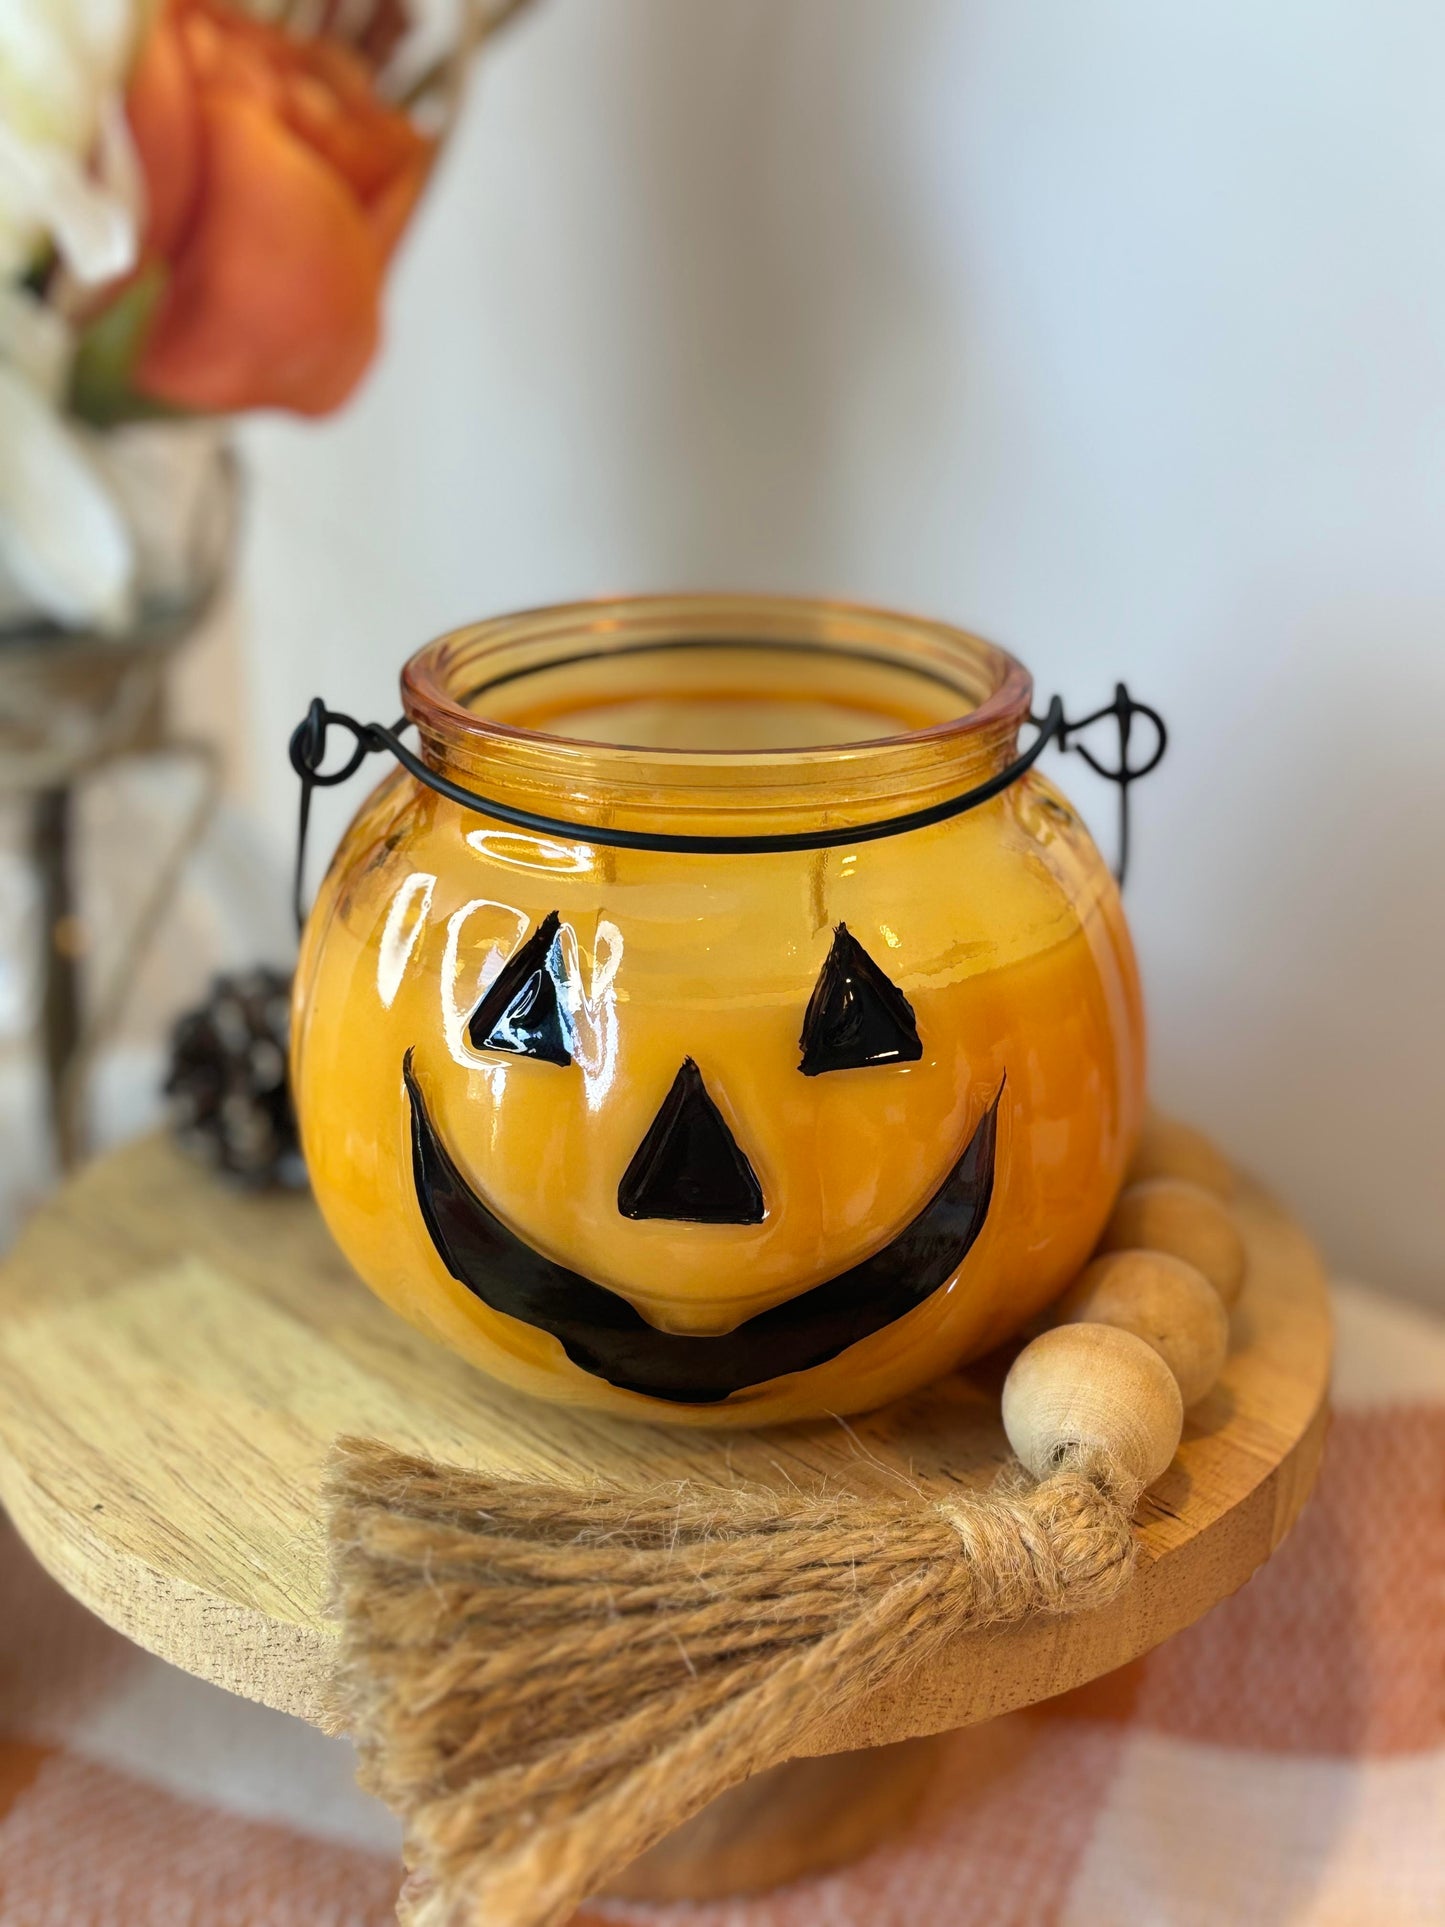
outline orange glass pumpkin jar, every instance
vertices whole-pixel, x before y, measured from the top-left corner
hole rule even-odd
[[[411,659],[402,680],[428,783],[398,769],[371,795],[345,836],[309,918],[296,981],[292,1077],[310,1180],[332,1233],[364,1279],[394,1309],[498,1378],[538,1395],[671,1422],[760,1424],[868,1409],[1001,1342],[1065,1287],[1091,1251],[1116,1194],[1142,1117],[1145,1041],[1135,960],[1115,884],[1075,812],[1017,748],[1032,690],[1024,668],[997,648],[944,625],[844,605],[743,597],[671,597],[577,605],[483,623],[448,636]]]

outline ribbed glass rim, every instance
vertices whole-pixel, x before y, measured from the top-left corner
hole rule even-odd
[[[923,751],[930,756],[1008,750],[1030,711],[1033,680],[1022,664],[999,646],[954,625],[873,605],[834,599],[748,594],[689,593],[598,598],[536,608],[458,627],[418,650],[403,667],[401,683],[405,713],[432,746],[484,758],[515,748],[539,752],[596,780],[626,776],[642,757],[664,778],[669,771],[683,782],[690,771],[745,782],[749,771],[776,780],[834,764]],[[532,729],[478,711],[473,705],[486,691],[525,676],[583,661],[648,652],[729,646],[860,657],[944,684],[966,705],[959,715],[922,728],[808,746],[759,749],[636,746]]]
[[[855,602],[767,595],[676,594],[601,598],[539,608],[454,629],[414,654],[401,672],[406,716],[394,727],[362,722],[315,699],[290,739],[290,757],[302,783],[295,906],[300,920],[305,840],[312,792],[347,781],[369,754],[388,752],[412,780],[457,807],[534,835],[662,854],[748,856],[819,852],[940,827],[991,803],[1032,772],[1048,745],[1076,749],[1097,773],[1120,786],[1121,871],[1126,860],[1128,786],[1156,767],[1168,744],[1163,718],[1118,683],[1112,703],[1071,721],[1056,694],[1040,717],[1032,714],[1033,678],[1009,652],[955,625]],[[933,677],[965,704],[959,713],[912,730],[790,749],[634,746],[536,730],[471,708],[479,694],[529,674],[643,650],[702,648],[710,643],[735,650],[749,646],[848,656]],[[1105,766],[1078,737],[1108,715],[1120,731],[1120,765]],[[1152,755],[1131,767],[1128,752],[1131,725],[1142,715],[1156,731]],[[329,732],[348,732],[354,747],[342,763],[326,769]],[[1034,739],[1020,752],[1017,735],[1025,722],[1034,725]],[[401,739],[410,723],[418,726],[419,754]],[[593,698],[574,690],[570,710]]]

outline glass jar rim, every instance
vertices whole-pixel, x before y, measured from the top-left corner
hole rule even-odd
[[[995,802],[1030,773],[1049,744],[1078,749],[1092,768],[1120,787],[1121,870],[1126,859],[1128,786],[1157,766],[1168,744],[1163,718],[1117,683],[1113,702],[1071,721],[1057,695],[1041,717],[1031,714],[1032,677],[1007,651],[953,625],[853,602],[771,596],[689,594],[597,599],[536,609],[455,629],[413,655],[401,674],[407,714],[394,728],[361,723],[315,699],[291,738],[290,755],[302,783],[296,905],[301,916],[301,864],[311,793],[347,780],[371,752],[390,751],[411,781],[458,808],[551,843],[551,853],[591,840],[605,848],[679,855],[765,856],[817,852],[935,828]],[[953,673],[932,676],[964,703],[961,712],[895,734],[798,748],[639,745],[545,732],[469,707],[486,690],[530,675],[653,647],[742,650],[768,644],[847,656],[904,672],[941,659]],[[869,687],[866,675],[842,687],[737,684],[723,692],[682,678],[670,691],[579,679],[553,714],[641,703],[655,735],[672,699],[681,715],[701,701],[804,700],[823,708],[919,713]],[[1109,716],[1120,731],[1120,766],[1105,766],[1075,737]],[[473,670],[457,691],[458,671],[491,654],[494,670],[509,643],[524,659],[478,683]],[[1156,744],[1143,763],[1129,765],[1129,730],[1139,715],[1153,724]],[[348,730],[355,747],[341,766],[325,771],[328,729]],[[418,725],[419,754],[400,739],[408,724]],[[1037,732],[1021,753],[1017,736],[1024,721]],[[581,636],[592,636],[592,649],[576,651]]]
[[[690,764],[744,776],[751,767],[778,775],[789,767],[860,754],[971,746],[989,738],[1010,746],[1029,714],[1034,684],[1027,669],[1003,648],[953,624],[849,600],[738,593],[680,593],[598,598],[543,606],[463,625],[426,644],[404,664],[401,679],[404,712],[425,739],[482,753],[512,744],[529,745],[590,766],[631,765],[640,755],[683,776]],[[862,657],[945,684],[967,705],[958,715],[918,728],[818,744],[759,748],[643,746],[537,729],[489,715],[471,706],[478,695],[518,678],[579,661],[652,649],[730,645]],[[534,661],[508,664],[509,652],[539,650]],[[473,677],[489,660],[496,672],[478,686]],[[467,669],[465,690],[455,688],[461,668]],[[569,652],[547,655],[553,643]]]
[[[402,671],[406,717],[417,725],[421,758],[440,776],[541,817],[663,835],[785,835],[823,823],[846,828],[927,808],[996,777],[1013,760],[1033,689],[1029,673],[1002,649],[951,625],[849,602],[748,594],[678,594],[600,598],[495,618],[452,631],[414,656]],[[671,681],[647,680],[643,696],[698,694],[681,651],[708,647],[776,654],[758,679],[783,701],[832,699],[827,676],[785,678],[782,657],[857,658],[844,681],[853,692],[870,679],[888,721],[900,710],[927,713],[925,685],[942,686],[958,711],[926,726],[792,748],[653,747],[560,734],[477,710],[478,696],[548,670],[562,671],[569,712],[592,706],[635,696],[624,673],[608,681],[608,659],[672,650]],[[726,699],[758,696],[751,679],[738,680],[734,655]]]

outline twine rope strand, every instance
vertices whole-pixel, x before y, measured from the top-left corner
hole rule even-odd
[[[335,1606],[343,1627],[336,1714],[358,1739],[362,1781],[404,1819],[409,1873],[399,1912],[411,1927],[556,1927],[618,1870],[747,1775],[797,1755],[807,1734],[852,1700],[900,1679],[947,1640],[983,1627],[1100,1607],[1117,1593],[1132,1572],[1138,1483],[1100,1453],[1074,1453],[1048,1477],[940,1503],[685,1485],[636,1493],[500,1481],[351,1439],[337,1446],[329,1494]]]

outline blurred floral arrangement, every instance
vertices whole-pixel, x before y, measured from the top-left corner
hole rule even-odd
[[[314,417],[340,407],[376,353],[387,267],[427,180],[470,47],[497,21],[460,0],[40,0],[4,0],[0,8],[0,629],[25,622],[116,633],[135,621],[145,558],[122,428],[275,407]]]
[[[55,1160],[70,1165],[87,1140],[91,1073],[119,1039],[165,919],[192,915],[177,969],[233,969],[257,953],[265,905],[242,863],[210,897],[183,879],[210,873],[197,855],[221,804],[217,745],[176,723],[169,682],[177,652],[200,634],[233,573],[238,537],[236,470],[227,424],[245,410],[324,416],[351,396],[377,351],[387,271],[455,117],[471,52],[527,0],[0,0],[0,885],[11,889],[0,940],[0,1104],[28,1117],[23,1062],[41,1058]],[[225,984],[215,1024],[193,1026],[179,1084],[194,1130],[227,1168],[252,1173],[285,1165],[284,1082],[260,1033],[278,1001],[255,974]],[[95,799],[131,798],[119,827],[88,807]],[[0,1173],[0,1230],[9,1178]]]

